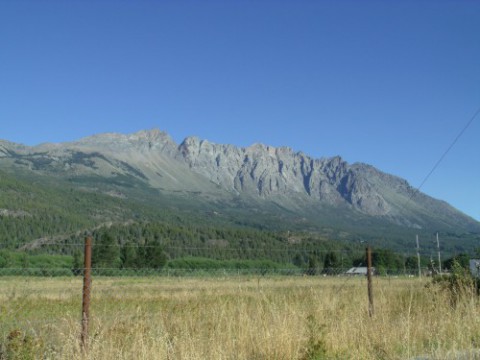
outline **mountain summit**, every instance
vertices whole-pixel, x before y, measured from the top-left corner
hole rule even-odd
[[[284,218],[300,219],[306,218],[323,223],[337,220],[344,223],[359,223],[371,221],[413,229],[480,231],[480,223],[455,209],[443,201],[437,200],[415,190],[403,179],[383,172],[369,165],[360,163],[350,164],[338,157],[315,159],[301,152],[296,152],[289,148],[256,144],[243,148],[230,145],[217,144],[194,137],[189,137],[177,145],[167,133],[155,129],[127,135],[112,133],[94,135],[71,143],[46,144],[30,147],[0,140],[0,169],[15,174],[28,174],[43,178],[53,177],[86,190],[132,197],[143,191],[151,201],[163,195],[201,204],[206,204],[221,211],[239,208],[248,211],[258,210],[282,213]]]

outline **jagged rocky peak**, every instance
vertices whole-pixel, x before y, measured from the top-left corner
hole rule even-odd
[[[174,143],[173,139],[167,133],[155,128],[150,130],[142,130],[135,133],[129,134],[111,133],[107,133],[95,135],[81,139],[79,142],[97,143],[102,142],[114,142],[121,141],[119,142],[140,143]]]
[[[187,137],[182,143],[179,148],[181,156],[186,160],[188,164],[192,167],[199,165],[204,166],[209,163],[211,167],[217,167],[228,168],[232,166],[238,166],[242,163],[245,156],[244,149],[232,145],[224,144],[216,144],[206,140],[201,140],[197,137]]]
[[[183,153],[192,155],[204,153],[223,152],[240,149],[233,145],[223,144],[217,144],[205,139],[201,139],[196,136],[191,136],[184,139],[184,141],[180,144],[179,148]]]
[[[188,137],[179,145],[179,151],[176,157],[178,160],[183,161],[195,172],[202,175],[214,183],[223,187],[227,190],[236,192],[233,181],[244,160],[244,151],[240,148],[230,145],[215,144],[206,140],[202,140],[197,137]]]
[[[328,182],[334,186],[338,187],[343,178],[346,176],[350,168],[347,162],[343,160],[339,155],[334,157],[325,159],[318,160],[314,160],[314,169],[318,172],[323,174]]]
[[[186,137],[183,141],[179,146],[179,152],[187,158],[193,158],[197,156],[202,152],[204,152],[210,143],[206,140],[202,140],[195,136],[189,136],[191,137]]]
[[[341,198],[338,194],[334,195],[336,186],[347,170],[348,165],[339,157],[328,159],[315,160],[300,152],[295,153],[290,147],[275,147],[258,143],[245,148],[241,148],[230,145],[218,145],[194,136],[185,139],[179,147],[179,157],[187,163],[192,170],[203,175],[213,182],[236,192],[267,197],[280,195],[297,194],[327,200]]]
[[[363,214],[375,216],[385,216],[399,223],[421,223],[421,218],[436,214],[444,221],[461,217],[445,206],[423,194],[416,195],[413,201],[407,202],[415,191],[405,180],[382,172],[370,165],[359,163],[350,165],[339,156],[316,159],[287,147],[276,147],[257,143],[247,147],[218,144],[193,136],[187,138],[178,146],[167,133],[153,128],[130,134],[107,133],[86,137],[75,142],[55,144],[45,144],[34,147],[29,147],[0,140],[0,164],[15,170],[19,168],[30,171],[64,177],[70,179],[93,174],[108,179],[123,175],[127,178],[145,182],[148,186],[166,191],[181,192],[197,191],[208,199],[212,196],[221,199],[232,194],[241,195],[245,194],[247,199],[260,199],[276,203],[287,209],[297,209],[303,206],[313,207],[326,205]]]
[[[144,151],[158,151],[172,155],[176,153],[178,145],[174,141],[169,134],[158,129],[153,129],[151,130],[146,130],[135,133],[128,136],[128,140],[130,143]]]
[[[278,158],[284,156],[293,156],[294,154],[293,150],[289,147],[276,147],[259,143],[255,143],[246,148],[245,151],[246,154],[255,157],[260,157],[265,156],[276,157]]]
[[[132,134],[128,135],[127,136],[128,140],[131,141],[135,141],[160,142],[173,142],[173,140],[170,136],[170,135],[165,132],[158,129],[159,128],[153,128],[155,129],[147,130],[142,130]]]
[[[365,175],[365,174],[354,168],[350,168],[346,174],[342,179],[338,188],[338,190],[342,197],[355,208],[366,214],[373,215],[386,215],[390,212],[391,208],[382,194],[383,192],[381,188],[375,185],[376,180]]]
[[[144,130],[131,134],[109,133],[105,133],[91,136],[81,139],[75,143],[76,146],[87,147],[97,150],[108,150],[117,152],[132,151],[139,151],[143,152],[156,150],[160,152],[173,153],[177,150],[177,145],[171,137],[167,133],[157,129],[150,130]]]

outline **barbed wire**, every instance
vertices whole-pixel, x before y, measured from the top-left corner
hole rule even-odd
[[[297,244],[286,245],[282,247],[276,247],[262,246],[255,248],[249,248],[248,246],[228,245],[219,245],[213,244],[202,246],[183,246],[164,244],[141,244],[137,243],[111,244],[103,244],[96,242],[92,242],[92,248],[146,249],[161,249],[166,251],[170,250],[191,251],[207,251],[218,250],[222,252],[236,252],[240,251],[245,253],[252,254],[256,252],[267,253],[289,253],[294,255],[300,253],[321,255],[330,253],[350,255],[358,254],[364,257],[365,253],[365,249],[330,249],[316,248],[314,244],[306,247],[297,247]],[[19,251],[25,251],[29,252],[48,247],[55,248],[74,248],[83,249],[85,243],[49,243],[37,244],[27,248],[25,244],[20,246],[7,243],[0,243],[0,250]],[[416,250],[408,251],[396,252],[392,250],[391,252],[401,257],[407,257],[416,255]],[[53,253],[48,253],[48,255],[66,255],[61,253],[57,254]],[[379,250],[385,250],[384,247]]]
[[[258,275],[265,276],[269,275],[302,276],[339,276],[352,277],[367,276],[361,270],[365,268],[364,264],[359,266],[333,267],[300,268],[284,267],[273,268],[265,267],[220,267],[216,268],[208,267],[170,267],[166,266],[158,269],[150,268],[139,268],[131,267],[127,268],[109,267],[94,267],[91,269],[92,275],[103,276],[122,276],[126,277],[130,276],[134,277],[139,276],[165,277],[186,276],[215,276]],[[85,269],[81,268],[62,268],[28,267],[24,268],[14,267],[4,267],[0,269],[0,277],[17,276],[62,277],[72,278],[81,277]],[[374,269],[374,275],[389,276],[414,275],[418,274],[418,268],[412,269],[390,269],[386,268]],[[422,270],[429,270],[426,266]],[[347,272],[351,269],[351,273]]]

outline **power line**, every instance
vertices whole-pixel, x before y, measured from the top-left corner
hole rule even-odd
[[[418,194],[420,190],[440,164],[453,147],[468,128],[472,124],[474,120],[480,113],[480,107],[479,107],[463,128],[444,152],[436,163],[410,197],[407,201],[405,205],[411,200]]]

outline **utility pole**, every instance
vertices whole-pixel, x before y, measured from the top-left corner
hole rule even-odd
[[[421,266],[420,255],[419,240],[418,235],[417,233],[416,238],[417,253],[418,269],[418,273],[419,279],[421,276]]]
[[[438,255],[438,260],[439,274],[443,273],[442,272],[441,263],[441,258],[440,249],[439,240],[438,231],[436,234],[437,247]]]

